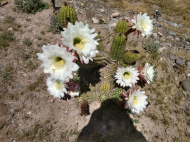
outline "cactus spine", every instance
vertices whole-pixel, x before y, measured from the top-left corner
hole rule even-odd
[[[76,20],[77,20],[77,16],[75,10],[73,8],[66,6],[62,6],[60,9],[59,14],[59,18],[60,26],[62,27],[66,27],[68,23],[69,22],[73,24],[75,24]]]

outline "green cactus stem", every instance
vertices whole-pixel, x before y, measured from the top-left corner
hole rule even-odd
[[[101,94],[99,97],[99,101],[102,102],[103,102],[109,99],[109,95],[105,93]]]
[[[129,26],[130,26],[129,22],[124,21],[120,20],[122,21],[119,21],[117,25],[115,30],[115,34],[118,34],[127,32],[130,28]]]
[[[60,25],[61,27],[65,27],[69,24],[67,23],[69,22],[73,24],[75,24],[75,23],[77,19],[76,11],[72,8],[68,6],[63,6],[60,8],[59,15],[59,19]]]
[[[110,84],[111,83],[102,82],[101,85],[100,91],[107,92],[109,92],[111,87]]]
[[[114,39],[112,43],[110,54],[112,58],[113,59],[117,61],[121,60],[123,56],[123,53],[125,49],[126,41],[126,37],[123,35],[116,34],[114,37]]]
[[[123,60],[126,64],[130,64],[136,61],[140,58],[140,53],[139,52],[134,50],[135,51],[127,51],[123,56]]]
[[[95,93],[87,92],[88,93],[81,94],[79,98],[78,96],[76,99],[76,102],[78,106],[79,108],[83,102],[83,100],[85,100],[89,103],[94,102],[92,101],[97,100],[97,95]]]

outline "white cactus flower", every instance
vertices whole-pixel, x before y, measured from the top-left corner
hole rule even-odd
[[[145,91],[142,91],[138,90],[136,91],[135,91],[131,94],[129,94],[129,98],[125,105],[125,109],[130,109],[132,113],[137,113],[138,115],[140,111],[144,111],[142,110],[147,107],[145,106],[149,103],[146,101],[147,97],[148,96],[144,95],[145,93]]]
[[[149,63],[146,63],[144,67],[139,74],[141,75],[139,76],[141,76],[145,79],[148,84],[151,84],[149,83],[153,81],[154,74],[154,70],[152,65],[151,67]]]
[[[140,34],[144,37],[145,36],[149,37],[147,36],[150,35],[152,32],[153,28],[152,19],[151,21],[149,16],[147,16],[147,13],[143,13],[145,14],[141,15],[142,14],[141,11],[139,15],[138,13],[135,17],[134,15],[134,19],[130,20],[132,21],[134,25],[132,27],[134,30],[135,28],[137,32],[142,33]]]
[[[44,73],[50,73],[52,78],[57,79],[55,80],[60,80],[64,82],[68,82],[71,77],[72,80],[73,76],[72,73],[73,71],[77,71],[79,67],[76,63],[73,62],[74,58],[74,57],[71,53],[66,51],[66,48],[60,47],[57,45],[46,45],[48,46],[43,45],[42,50],[43,48],[44,53],[37,53],[38,57],[38,59],[42,61],[44,63],[40,66],[44,68]]]
[[[46,81],[46,82],[48,89],[47,89],[50,93],[52,95],[55,97],[62,98],[60,97],[64,97],[64,92],[67,93],[66,86],[67,85],[62,82],[58,82],[60,81],[52,80],[49,76]]]
[[[98,46],[99,44],[94,38],[98,35],[95,33],[96,34],[91,34],[96,30],[94,29],[90,30],[87,23],[85,26],[82,22],[78,22],[76,21],[75,25],[73,25],[70,23],[68,23],[68,27],[63,29],[65,30],[62,32],[61,33],[63,37],[62,41],[64,46],[68,46],[70,51],[72,49],[76,51],[80,58],[80,60],[86,64],[90,63],[89,62],[89,59],[93,61],[92,57],[96,57],[96,54],[99,53],[97,49],[96,51],[97,44]]]
[[[138,70],[135,69],[137,68],[132,68],[131,66],[129,67],[125,67],[127,68],[121,67],[118,68],[115,76],[113,76],[117,79],[116,83],[120,84],[120,86],[125,87],[127,86],[132,87],[132,83],[133,84],[137,83],[137,80],[139,80],[138,75],[139,75]]]

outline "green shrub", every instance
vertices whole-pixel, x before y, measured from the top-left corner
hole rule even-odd
[[[35,13],[39,11],[42,11],[44,9],[50,8],[49,7],[48,3],[41,2],[43,1],[41,0],[16,0],[14,1],[16,8],[17,8],[22,11],[24,12],[31,13]]]
[[[51,17],[50,22],[50,31],[55,34],[56,33],[60,32],[59,27],[59,18],[57,17],[53,14]]]
[[[160,47],[160,45],[156,43],[152,43],[150,44],[145,46],[145,49],[146,51],[157,52]]]

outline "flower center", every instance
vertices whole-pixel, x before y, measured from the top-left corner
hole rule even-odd
[[[59,69],[65,66],[66,62],[65,64],[65,60],[60,57],[56,57],[55,59],[55,63],[51,66],[51,70],[53,70],[53,74],[54,74],[56,69]]]
[[[85,44],[87,41],[86,39],[82,39],[77,37],[73,39],[73,44],[77,49],[82,50],[83,49]]]
[[[61,83],[57,82],[55,86],[56,89],[59,90],[61,89]]]
[[[147,25],[143,22],[142,21],[141,25],[143,29],[147,29]]]
[[[123,74],[125,79],[129,79],[130,77],[130,76],[129,72],[126,72]]]
[[[133,103],[133,104],[137,105],[135,104],[138,104],[138,101],[136,96],[134,96]]]

